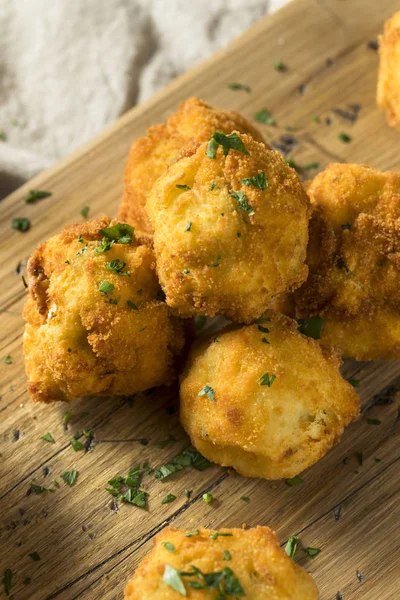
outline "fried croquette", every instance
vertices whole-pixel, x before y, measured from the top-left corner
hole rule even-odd
[[[380,37],[379,44],[380,65],[379,68],[377,92],[377,102],[380,107],[386,111],[387,121],[390,126],[400,129],[400,11],[392,16],[384,25],[384,34]]]
[[[154,255],[151,249],[136,239],[132,227],[103,218],[98,220],[70,226],[37,248],[28,263],[28,285],[29,297],[23,310],[26,323],[24,337],[24,350],[29,392],[34,400],[48,402],[59,400],[69,401],[76,397],[90,395],[130,395],[171,381],[174,375],[173,359],[184,343],[181,324],[170,316],[168,306],[159,299],[161,291],[156,276]]]
[[[193,97],[180,104],[178,110],[169,117],[166,124],[159,124],[149,128],[147,135],[134,141],[129,154],[124,176],[124,194],[119,214],[120,219],[133,225],[141,231],[151,234],[152,230],[145,208],[147,198],[156,180],[166,171],[168,167],[178,156],[183,148],[189,150],[199,143],[207,141],[216,130],[228,133],[234,130],[250,134],[255,139],[262,142],[264,137],[246,119],[237,113],[217,110],[201,100]]]
[[[305,264],[310,208],[307,197],[296,173],[278,153],[253,140],[249,135],[234,133],[227,135],[215,133],[209,142],[199,146],[196,151],[178,160],[156,183],[146,205],[155,230],[154,241],[158,275],[168,303],[174,314],[184,317],[202,314],[209,316],[222,315],[236,322],[250,322],[260,316],[275,296],[298,287],[305,280],[308,271]]]
[[[195,344],[181,381],[181,423],[196,447],[207,459],[224,466],[231,466],[243,476],[271,479],[292,478],[319,460],[339,439],[346,425],[357,418],[359,411],[359,398],[351,385],[342,378],[339,372],[340,360],[335,352],[299,332],[297,322],[273,311],[251,326],[229,328]]]
[[[320,341],[340,348],[344,356],[360,360],[400,358],[400,172],[381,172],[363,165],[333,164],[315,178],[308,191],[313,207],[307,256],[309,275],[303,286],[293,294],[297,317],[306,318],[317,314],[325,320]]]
[[[234,598],[245,597],[251,600],[318,600],[318,590],[311,576],[303,569],[294,563],[279,546],[276,534],[270,528],[258,526],[247,530],[234,528],[217,531],[203,528],[189,532],[167,527],[156,537],[154,549],[140,564],[134,576],[128,583],[124,593],[125,600],[178,600],[184,596],[194,600],[214,600],[218,598]]]

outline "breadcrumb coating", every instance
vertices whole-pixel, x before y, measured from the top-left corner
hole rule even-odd
[[[308,190],[314,210],[310,225],[310,239],[307,254],[309,273],[308,279],[294,295],[297,317],[321,316],[325,322],[320,341],[339,347],[345,356],[360,360],[400,358],[400,172],[381,172],[363,165],[332,164],[315,178]]]
[[[253,140],[250,136],[233,132],[244,146],[246,152],[230,149],[227,155],[219,148],[214,159],[207,156],[208,143],[201,144],[196,151],[180,158],[156,183],[148,199],[147,208],[154,227],[154,245],[160,282],[173,313],[182,317],[204,314],[209,316],[222,315],[236,322],[250,322],[260,316],[275,296],[298,287],[305,280],[308,270],[305,264],[310,208],[307,196],[295,171],[288,166],[280,154]]]
[[[178,575],[186,593],[177,590],[163,580],[166,569],[171,568],[176,572],[191,573],[194,567],[200,570],[202,574],[221,573],[226,576],[219,577],[221,587],[227,598],[245,597],[251,600],[318,600],[317,588],[311,576],[303,569],[294,563],[279,546],[276,534],[269,528],[260,526],[246,530],[235,528],[231,529],[215,530],[199,528],[194,535],[187,536],[187,532],[172,528],[166,528],[156,537],[153,550],[140,564],[134,576],[128,583],[124,593],[125,600],[179,600],[184,596],[192,600],[215,600],[219,591],[215,586],[197,589],[189,584],[204,584],[205,579],[198,575]],[[171,546],[176,550],[170,552]]]
[[[29,392],[34,400],[49,402],[57,400],[71,400],[76,397],[90,395],[130,395],[171,381],[174,375],[174,356],[183,346],[182,324],[170,316],[168,306],[159,299],[161,291],[156,276],[153,251],[133,236],[130,243],[115,243],[105,251],[99,252],[103,235],[100,231],[118,224],[106,218],[70,226],[37,248],[28,263],[28,286],[29,296],[24,309],[26,324],[24,336],[24,350]]]
[[[131,224],[141,231],[151,234],[153,230],[145,209],[146,200],[155,182],[167,169],[170,164],[176,160],[183,149],[190,150],[198,144],[207,141],[215,131],[222,131],[226,133],[236,130],[252,135],[256,140],[262,142],[263,138],[260,132],[243,117],[235,112],[223,111],[214,108],[198,98],[193,97],[180,104],[178,110],[169,117],[166,123],[153,126],[148,129],[147,135],[134,141],[130,150],[124,176],[124,194],[119,214],[120,220]]]
[[[339,372],[340,360],[337,353],[300,333],[294,320],[271,311],[255,324],[238,328],[231,327],[196,344],[193,349],[187,366],[181,378],[181,422],[196,448],[208,459],[224,466],[231,466],[243,476],[273,479],[292,478],[324,456],[328,449],[338,442],[345,426],[359,416],[359,398],[351,385],[342,378]]]
[[[379,43],[380,64],[379,68],[377,92],[377,102],[380,107],[386,111],[387,121],[390,126],[400,129],[400,11],[392,16],[389,20],[385,22],[383,36],[380,36]]]

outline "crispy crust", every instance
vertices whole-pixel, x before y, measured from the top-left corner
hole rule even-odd
[[[318,600],[318,592],[312,577],[292,561],[279,546],[276,534],[269,528],[259,526],[248,530],[238,529],[223,529],[222,532],[233,535],[220,537],[214,540],[209,537],[216,531],[200,528],[198,536],[186,537],[186,531],[166,527],[156,538],[153,550],[140,564],[134,576],[127,584],[124,596],[126,600],[179,600],[183,596],[162,581],[163,573],[167,564],[178,571],[191,571],[193,565],[205,573],[219,572],[228,566],[242,585],[247,598],[253,600],[263,600],[270,598],[276,600]],[[189,587],[188,582],[195,579],[182,576],[188,598],[195,600],[215,600],[216,590],[197,590]],[[165,547],[165,542],[170,542],[175,548],[176,552],[169,552]],[[223,560],[226,549],[232,558],[227,562]]]
[[[295,171],[289,167],[279,154],[244,134],[240,134],[249,155],[231,149],[226,157],[219,149],[214,160],[206,156],[207,142],[197,147],[196,152],[187,152],[158,180],[149,197],[147,208],[155,230],[154,241],[158,275],[168,303],[176,316],[187,317],[198,314],[223,315],[236,322],[250,322],[260,316],[274,297],[298,287],[305,280],[308,271],[305,263],[310,208],[307,196]],[[264,172],[269,184],[264,190],[238,181]],[[244,194],[251,213],[242,208],[232,193]],[[189,190],[176,188],[180,184],[189,185]]]
[[[75,397],[89,395],[128,395],[171,381],[174,375],[173,358],[183,344],[182,324],[170,318],[168,306],[156,298],[160,291],[155,271],[155,259],[151,249],[134,238],[130,244],[115,244],[109,251],[96,254],[95,250],[102,238],[99,230],[118,223],[105,217],[98,220],[70,226],[37,248],[27,264],[29,297],[24,308],[26,324],[24,336],[24,352],[29,391],[33,399],[48,402],[56,400],[71,400]],[[105,263],[117,259],[125,263],[124,271],[128,272],[129,276],[108,271]],[[99,289],[100,281],[106,281],[115,286],[111,294],[103,294]],[[138,311],[128,306],[128,300],[137,305]],[[108,303],[110,299],[118,304]]]
[[[380,107],[386,111],[387,121],[390,126],[400,129],[400,11],[392,16],[384,25],[384,35],[380,36],[379,43],[380,66],[379,68],[377,92],[377,102]]]
[[[210,460],[224,466],[231,466],[243,476],[276,479],[293,477],[319,460],[339,439],[346,425],[357,418],[359,413],[359,399],[352,386],[341,378],[339,371],[340,361],[336,352],[299,333],[296,322],[277,313],[269,312],[270,321],[260,325],[269,332],[261,331],[257,324],[239,328],[232,327],[195,345],[184,373],[181,378],[181,422],[197,449]],[[266,373],[277,376],[271,386],[260,384],[260,378]],[[214,390],[214,400],[199,394],[206,384]]]
[[[237,113],[217,110],[198,98],[193,97],[180,104],[178,110],[169,117],[166,124],[159,124],[149,128],[147,135],[134,141],[131,148],[125,170],[124,179],[124,194],[119,213],[120,220],[131,224],[140,231],[152,234],[153,230],[145,209],[146,200],[156,180],[166,171],[168,167],[179,155],[183,149],[192,150],[197,144],[208,140],[215,131],[223,131],[229,133],[235,129],[251,135],[257,140],[262,142],[263,138],[259,131],[255,128],[243,117]]]
[[[306,282],[294,295],[297,317],[322,316],[325,322],[321,341],[340,347],[344,355],[359,360],[400,358],[400,172],[380,172],[363,165],[332,164],[315,178],[308,191],[314,210],[310,225],[310,238],[307,254],[309,276]]]

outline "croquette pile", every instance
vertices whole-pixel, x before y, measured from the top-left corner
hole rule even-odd
[[[305,186],[280,154],[265,144],[261,134],[240,115],[215,109],[195,97],[184,102],[165,124],[155,125],[131,147],[124,178],[124,195],[117,220],[107,217],[68,227],[38,247],[28,262],[28,298],[24,310],[25,323],[24,348],[29,393],[36,402],[71,401],[80,396],[129,395],[180,380],[181,421],[194,446],[206,459],[233,468],[242,476],[270,479],[293,478],[320,459],[340,438],[346,426],[359,417],[359,396],[339,372],[343,355],[357,360],[400,359],[400,172],[381,172],[361,164],[332,164]],[[313,579],[280,550],[275,534],[265,526],[249,530],[227,529],[221,532],[204,529],[187,532],[167,528],[157,537],[154,551],[144,560],[125,590],[127,600],[233,597],[315,600],[318,596]],[[392,124],[398,125],[399,119],[389,93],[390,50],[400,34],[395,18],[385,30],[378,98]],[[194,341],[193,317],[224,317],[231,323]]]

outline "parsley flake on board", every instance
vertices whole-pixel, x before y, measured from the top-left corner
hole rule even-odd
[[[246,84],[234,83],[229,83],[227,87],[231,90],[241,90],[245,91],[249,93],[251,92],[251,88],[247,85]]]
[[[161,505],[170,503],[176,499],[176,497],[174,494],[170,493],[163,498]]]
[[[40,200],[48,197],[52,195],[52,193],[47,191],[39,190],[30,190],[29,194],[27,195],[25,199],[25,203],[29,204],[34,203]]]
[[[41,436],[40,440],[41,439],[50,443],[55,443],[55,439],[54,438],[50,432],[48,432],[42,436]]]
[[[307,555],[308,556],[312,558],[318,555],[321,551],[321,549],[319,548],[305,547],[307,548],[303,548],[303,550]]]
[[[288,556],[292,559],[293,559],[296,553],[298,542],[298,537],[296,536],[290,536],[285,547],[285,551]]]
[[[61,478],[63,479],[64,483],[70,487],[75,483],[78,475],[78,471],[74,469],[70,470],[72,471],[67,471],[61,474]]]
[[[198,393],[197,396],[201,396],[206,395],[211,401],[215,402],[215,393],[214,389],[210,386],[209,385],[205,385]]]
[[[176,188],[184,190],[191,190],[191,189],[188,185],[184,184],[176,184]]]
[[[299,332],[306,336],[316,340],[320,339],[322,331],[324,324],[324,319],[318,316],[313,316],[313,317],[302,319],[297,319]]]
[[[271,375],[270,376],[268,372],[266,373],[260,377],[260,385],[262,386],[266,385],[269,387],[271,387],[276,378],[276,375],[273,374]]]
[[[105,280],[104,280],[102,281],[101,281],[98,287],[99,291],[105,294],[109,294],[112,293],[115,288],[115,286],[109,282]]]
[[[165,448],[168,445],[177,441],[175,437],[173,435],[169,435],[169,438],[165,440],[163,440],[154,444],[155,447],[161,449]]]
[[[70,441],[70,443],[73,448],[75,452],[77,452],[84,449],[85,448],[84,444],[77,439],[75,438],[71,438]]]
[[[339,134],[338,137],[341,141],[345,143],[349,143],[352,139],[349,135],[343,132]]]
[[[255,115],[255,120],[261,123],[271,125],[276,125],[276,121],[272,116],[270,112],[265,108],[258,111]]]
[[[229,192],[229,195],[236,200],[240,209],[246,212],[251,216],[255,214],[255,212],[250,203],[248,202],[247,197],[245,193],[240,191],[236,191],[238,192]]]
[[[31,225],[30,220],[26,218],[20,217],[12,219],[11,224],[12,228],[16,230],[21,232],[25,232],[29,230]]]
[[[81,209],[80,213],[83,218],[87,218],[90,208],[89,206],[85,206]]]
[[[238,183],[242,183],[247,186],[253,186],[261,190],[265,190],[268,186],[268,182],[266,176],[264,172],[261,172],[256,175],[252,177],[240,179]]]
[[[46,488],[42,486],[38,485],[33,482],[31,482],[29,490],[30,493],[34,493],[37,495],[39,495],[46,492],[52,493],[56,492],[54,488]]]
[[[115,225],[104,229],[99,230],[99,233],[103,235],[107,240],[117,243],[124,244],[130,244],[132,241],[134,230],[133,226],[126,224],[119,223]]]
[[[360,380],[355,379],[351,378],[347,381],[355,388],[361,387],[360,386]]]
[[[171,543],[171,542],[167,541],[163,543],[164,546],[168,552],[175,552],[176,550],[175,546]]]
[[[181,577],[180,573],[171,566],[166,563],[163,578],[164,583],[179,593],[183,596],[187,596],[187,593]]]
[[[13,363],[12,358],[10,354],[8,354],[3,357],[3,363],[7,364],[8,365]]]
[[[246,496],[242,496],[240,499],[245,502],[249,502],[250,500],[250,498]]]
[[[12,584],[13,575],[14,575],[11,569],[7,568],[4,572],[3,581],[4,589],[7,596],[9,596],[11,590]]]
[[[141,475],[140,466],[136,466],[130,470],[126,477],[118,476],[108,481],[110,488],[106,488],[107,492],[122,502],[134,505],[141,508],[146,508],[147,504],[147,498],[148,494],[142,490],[140,490]]]
[[[380,425],[381,423],[382,422],[378,419],[372,418],[368,418],[367,421],[368,424],[371,425]]]
[[[298,475],[292,478],[285,479],[285,483],[290,487],[294,487],[299,486],[304,484],[304,480]]]
[[[223,151],[223,155],[226,156],[231,149],[249,155],[249,153],[240,137],[236,133],[232,133],[228,135],[222,132],[215,131],[210,140],[207,147],[206,156],[211,159],[215,159],[217,154],[218,147],[221,146]]]
[[[212,494],[207,492],[202,495],[202,500],[207,504],[211,504],[213,502],[213,498],[214,499]]]
[[[38,552],[32,552],[34,553],[30,553],[29,556],[33,561],[37,561],[36,562],[41,560],[41,558]]]
[[[282,72],[287,70],[287,68],[284,63],[280,60],[276,60],[274,64],[274,69],[277,71]]]
[[[174,473],[182,470],[187,467],[192,467],[199,471],[203,471],[210,467],[211,463],[192,447],[190,446],[169,461],[154,471],[154,477],[162,481]]]
[[[126,265],[126,263],[118,259],[116,259],[106,263],[106,268],[111,272],[122,275],[126,276],[130,276],[128,272],[124,271],[124,269]]]

